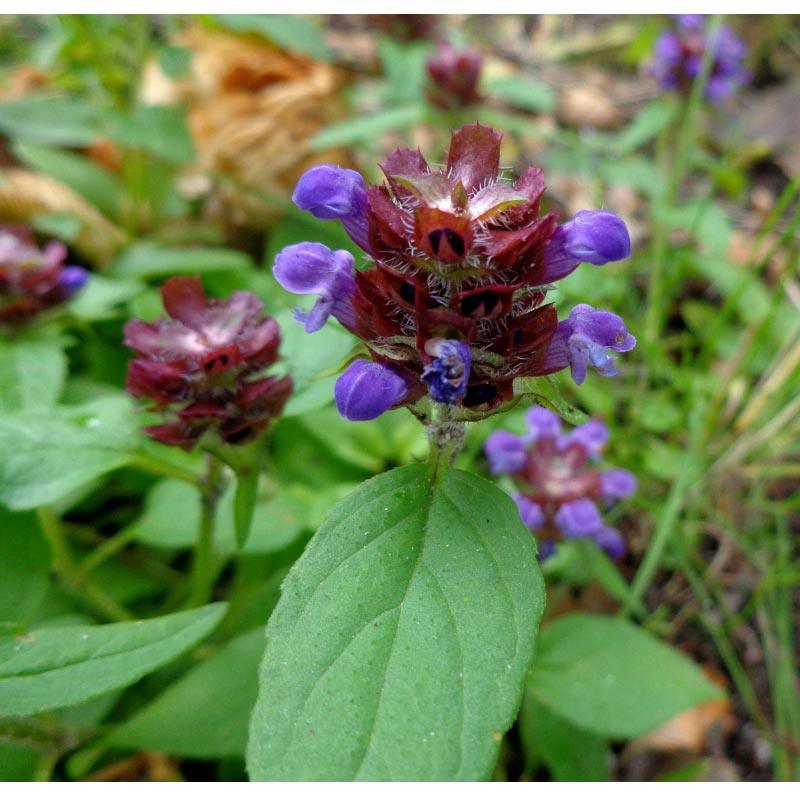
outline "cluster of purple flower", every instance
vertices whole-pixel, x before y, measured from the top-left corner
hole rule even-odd
[[[173,277],[162,286],[163,304],[170,318],[150,323],[134,320],[125,325],[125,344],[139,356],[128,365],[127,389],[134,397],[151,401],[153,410],[165,415],[165,423],[144,429],[156,441],[190,450],[208,433],[229,446],[242,444],[253,440],[283,408],[293,388],[292,377],[273,377],[264,373],[277,359],[281,333],[274,319],[264,316],[262,302],[250,292],[236,292],[226,301],[207,298],[200,279],[191,277]]]
[[[605,524],[597,502],[609,506],[632,495],[637,487],[635,477],[625,469],[599,469],[595,464],[602,455],[608,439],[608,430],[604,423],[594,419],[564,434],[559,418],[553,413],[541,407],[533,407],[527,413],[528,433],[520,437],[504,431],[494,432],[486,442],[485,451],[492,474],[511,474],[518,490],[514,497],[525,525],[539,536],[541,557],[545,557],[553,552],[556,541],[561,538],[589,538],[614,558],[620,558],[626,550],[620,531]]]
[[[398,149],[381,164],[387,183],[368,187],[358,172],[329,165],[315,167],[302,176],[293,195],[294,202],[320,219],[338,219],[372,263],[358,271],[351,253],[308,241],[287,247],[277,255],[273,271],[279,283],[291,293],[316,295],[319,299],[311,311],[296,314],[308,332],[317,331],[330,315],[366,343],[370,358],[353,361],[336,384],[335,395],[340,414],[351,420],[371,420],[391,408],[410,406],[419,417],[426,417],[430,401],[448,406],[451,419],[477,419],[495,412],[514,397],[515,378],[545,375],[570,367],[575,380],[582,383],[590,365],[603,375],[615,375],[615,353],[630,351],[636,343],[619,316],[581,303],[560,323],[553,305],[545,302],[550,285],[570,274],[583,261],[599,265],[629,257],[631,243],[624,221],[609,211],[583,211],[561,225],[554,214],[540,211],[544,185],[542,169],[531,167],[513,184],[502,179],[499,166],[501,135],[476,123],[453,133],[445,167],[432,169],[419,151]]]
[[[38,247],[31,231],[23,226],[8,225],[0,228],[0,324],[12,328],[21,326],[42,312],[64,303],[83,287],[88,278],[88,271],[79,266],[65,265],[67,246],[53,240],[42,249]]]
[[[703,15],[675,15],[675,28],[663,32],[657,40],[649,70],[664,90],[688,93],[701,68],[704,54],[709,46],[713,49],[711,71],[705,89],[705,98],[713,104],[721,103],[749,79],[749,72],[743,63],[747,47],[725,24],[718,28],[713,41],[709,41],[706,19]]]

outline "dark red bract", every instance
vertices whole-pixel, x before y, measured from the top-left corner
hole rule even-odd
[[[166,415],[166,423],[145,429],[151,437],[164,443],[190,449],[207,433],[216,434],[226,445],[249,442],[282,410],[294,387],[291,376],[275,377],[265,375],[265,370],[277,361],[280,336],[278,325],[272,318],[264,316],[262,303],[250,292],[235,292],[227,302],[207,298],[200,279],[192,277],[176,277],[168,280],[162,288],[163,304],[170,318],[150,323],[134,320],[126,325],[124,343],[140,356],[129,364],[127,388],[134,397],[150,400],[154,409]]]

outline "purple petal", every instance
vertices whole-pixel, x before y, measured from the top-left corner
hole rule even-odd
[[[555,516],[555,521],[564,536],[570,538],[582,538],[591,536],[603,526],[603,522],[597,506],[590,499],[579,499],[562,504]]]
[[[430,395],[436,402],[451,405],[459,403],[465,395],[471,368],[471,352],[467,343],[456,340],[440,340],[429,340],[425,348],[429,355],[436,355],[434,361],[426,367],[421,376],[422,380],[427,384]]]
[[[623,537],[617,529],[609,526],[603,526],[593,533],[592,537],[598,546],[606,552],[612,559],[619,559],[624,555],[627,549]]]
[[[484,445],[484,451],[488,461],[490,472],[494,475],[506,473],[514,473],[520,471],[525,465],[527,454],[524,441],[519,437],[504,431],[498,431],[491,434]]]
[[[340,219],[358,212],[366,203],[366,189],[363,177],[356,171],[331,165],[319,165],[309,170],[299,179],[291,199],[298,207],[311,213],[319,219]]]
[[[635,476],[627,470],[623,469],[611,469],[602,473],[600,479],[601,489],[601,493],[604,500],[608,503],[628,498],[636,491],[637,483]]]
[[[86,283],[89,277],[89,272],[81,266],[65,266],[61,272],[59,282],[66,295],[71,296],[78,292]]]
[[[595,459],[600,457],[608,441],[609,435],[607,426],[600,420],[593,419],[577,427],[559,441],[560,449],[564,450],[571,445],[578,445],[585,450],[590,458]]]
[[[351,363],[345,372],[337,380],[334,391],[337,408],[341,416],[353,421],[364,421],[374,419],[401,401],[408,393],[410,387],[404,379],[387,365],[360,359]]]
[[[559,436],[561,432],[561,422],[559,417],[553,412],[540,406],[534,406],[526,412],[526,420],[528,424],[529,432],[525,439],[528,443],[534,443],[543,438],[555,438]]]
[[[513,498],[518,507],[523,522],[531,531],[535,531],[541,528],[545,522],[545,515],[543,510],[539,504],[521,494],[514,494]]]
[[[581,261],[599,265],[628,258],[631,251],[630,237],[626,226],[620,217],[610,212],[609,211],[579,211],[573,219],[561,226],[559,230],[563,231],[563,247],[568,254]]]
[[[307,332],[314,332],[323,326],[328,316],[332,315],[344,325],[352,327],[355,321],[352,299],[355,292],[355,263],[351,254],[344,250],[332,251],[321,243],[306,242],[286,247],[277,255],[273,269],[277,282],[286,290],[296,294],[314,294],[320,299],[310,312],[295,311],[296,318],[304,324]]]

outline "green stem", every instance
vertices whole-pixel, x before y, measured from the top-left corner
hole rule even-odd
[[[59,518],[50,507],[45,506],[36,510],[41,529],[49,545],[52,554],[54,570],[65,587],[78,595],[97,612],[111,621],[126,621],[135,619],[134,615],[115,601],[99,587],[87,581],[83,575],[80,567],[76,564]]]
[[[146,452],[140,451],[134,455],[132,462],[132,466],[137,467],[142,470],[158,475],[178,479],[195,485],[199,484],[201,480],[197,474],[180,466]]]
[[[201,512],[191,578],[191,586],[188,602],[189,607],[204,605],[210,600],[213,590],[215,574],[214,534],[216,510],[223,487],[222,462],[210,453],[206,457],[206,474],[201,486]]]
[[[451,419],[449,406],[441,404],[435,404],[432,414],[432,418],[427,430],[429,445],[429,451],[428,464],[431,471],[433,483],[437,481],[442,471],[447,467],[452,465],[456,457],[463,447],[465,438],[465,422]]]

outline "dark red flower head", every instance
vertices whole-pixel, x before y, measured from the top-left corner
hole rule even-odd
[[[31,231],[24,226],[8,225],[0,228],[0,323],[13,328],[24,324],[43,311],[64,303],[83,287],[88,277],[88,272],[82,267],[65,265],[68,250],[64,244],[54,241],[39,249]]]
[[[477,89],[484,57],[478,51],[471,49],[457,50],[447,41],[438,43],[436,53],[427,60],[426,65],[429,80],[427,90],[428,99],[435,105],[446,110],[462,108],[477,103],[481,98]]]
[[[124,343],[140,356],[129,364],[127,389],[135,397],[152,401],[154,409],[168,416],[166,423],[145,429],[151,438],[189,450],[207,433],[216,434],[225,444],[239,444],[252,440],[283,408],[294,386],[290,376],[279,378],[265,375],[265,371],[277,361],[281,333],[275,320],[263,315],[263,304],[251,292],[235,292],[227,302],[208,298],[199,279],[194,277],[173,277],[162,286],[163,305],[170,318],[151,323],[132,321],[126,325]]]
[[[349,254],[306,242],[286,248],[277,257],[273,273],[285,289],[300,294],[315,293],[320,299],[312,313],[300,315],[309,331],[317,329],[330,314],[367,344],[373,361],[392,373],[379,382],[368,362],[357,361],[342,375],[336,401],[346,417],[354,407],[359,419],[371,418],[392,407],[412,404],[429,394],[434,402],[465,408],[467,418],[494,411],[513,396],[514,379],[548,374],[568,367],[578,357],[581,368],[603,362],[610,344],[593,330],[564,327],[553,343],[559,325],[553,305],[545,301],[551,283],[571,273],[581,261],[600,264],[628,257],[631,243],[623,221],[607,211],[588,211],[559,226],[555,214],[540,211],[544,184],[542,169],[531,167],[513,184],[500,176],[500,133],[475,123],[453,133],[445,166],[431,167],[419,151],[398,149],[381,164],[386,183],[367,187],[355,173],[328,166],[313,168],[300,179],[294,197],[299,206],[322,218],[337,217],[373,262],[369,268],[357,272]],[[368,404],[355,397],[380,386]],[[634,346],[627,339],[621,346],[612,340],[618,350]]]

